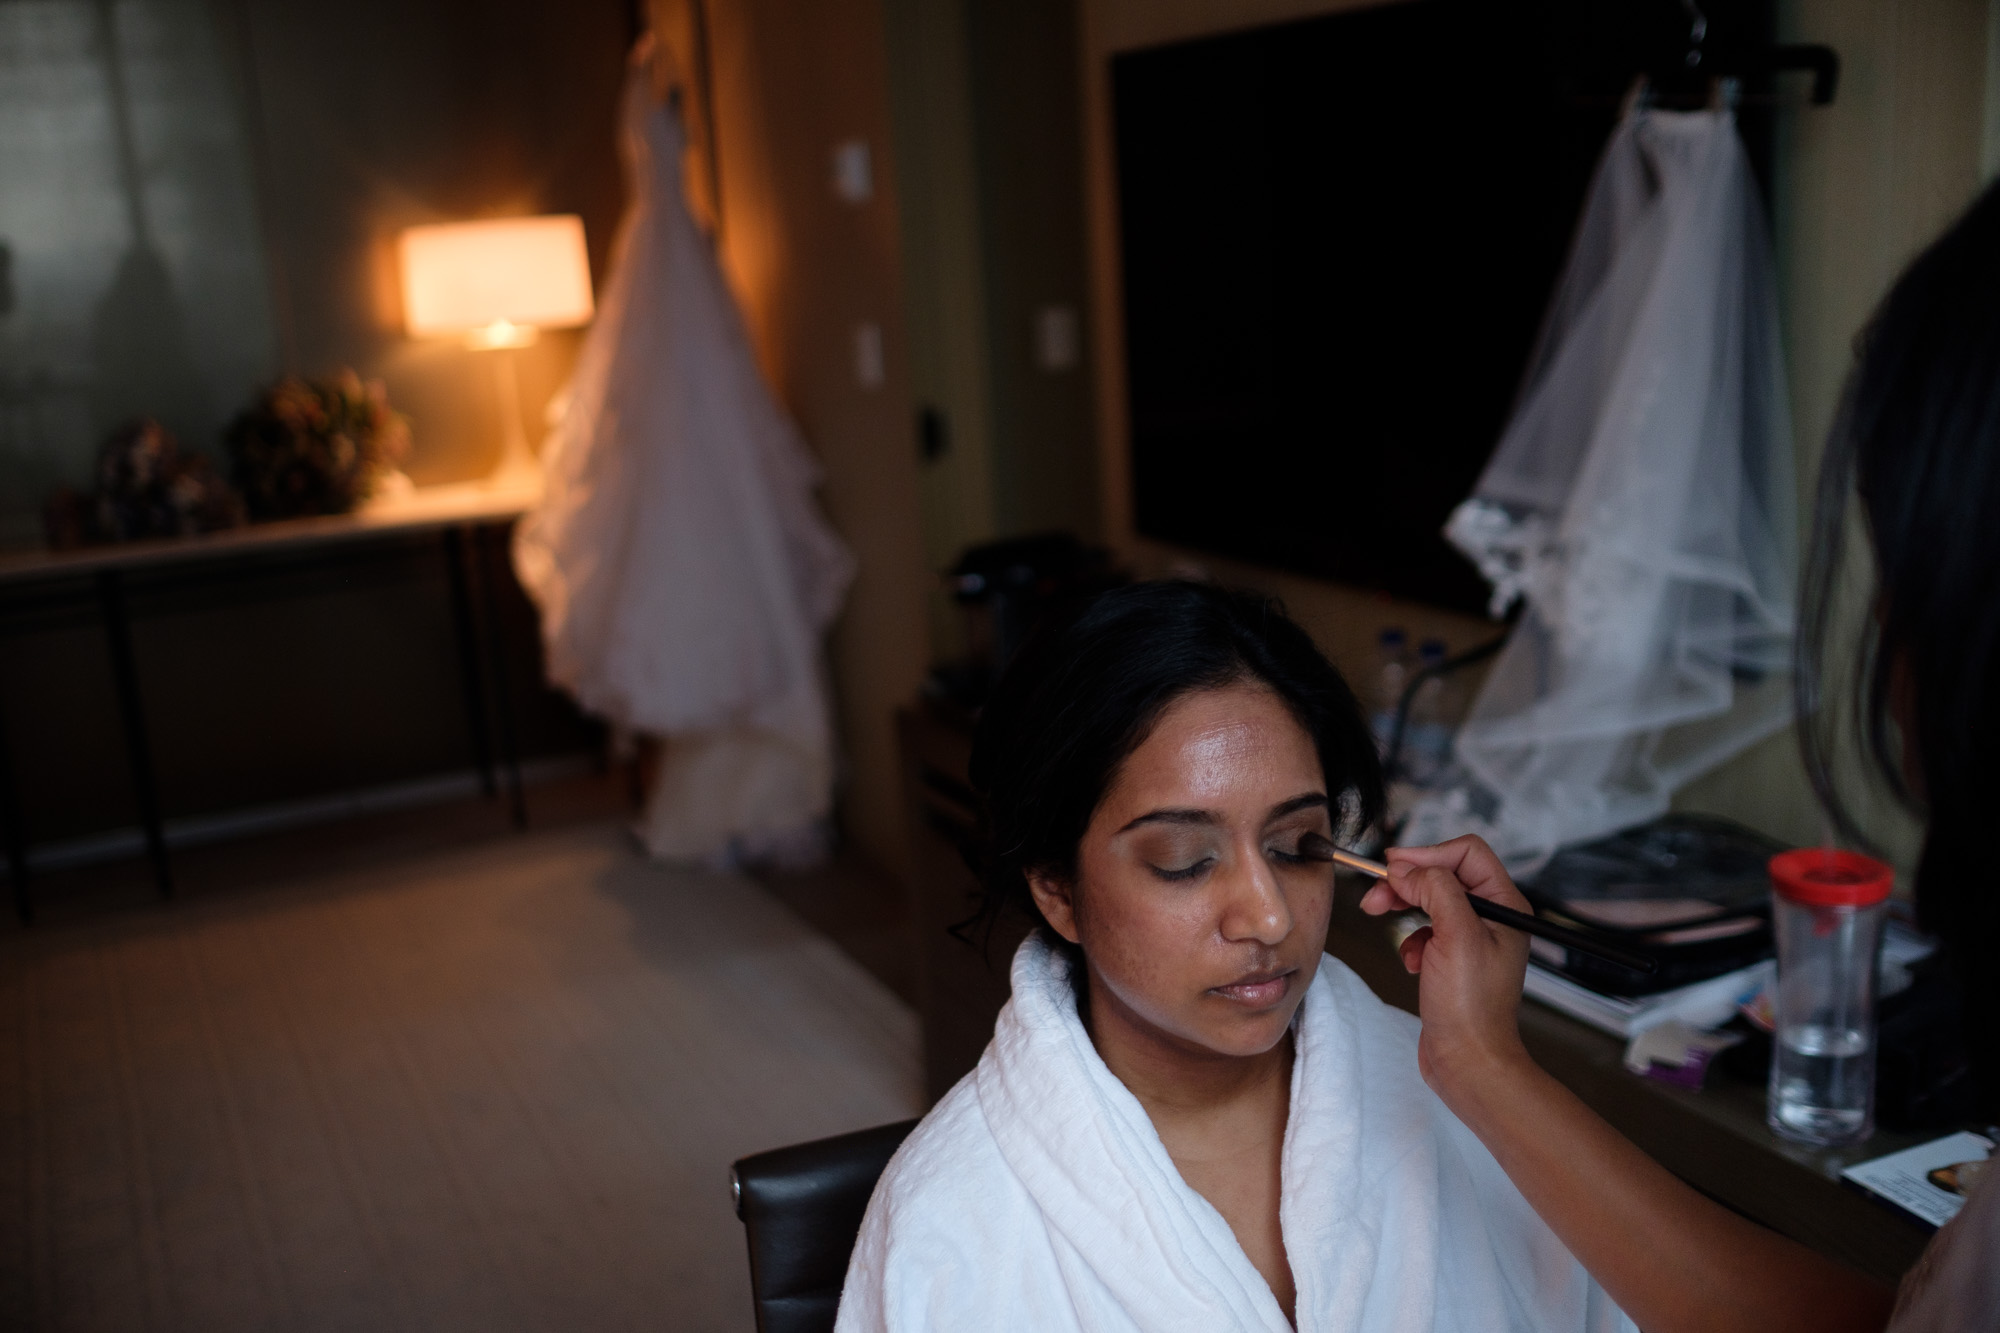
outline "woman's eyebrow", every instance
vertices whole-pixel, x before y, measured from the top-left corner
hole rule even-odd
[[[1313,792],[1296,796],[1274,807],[1270,813],[1269,818],[1276,819],[1303,809],[1328,807],[1330,803],[1328,797],[1322,792]]]
[[[1134,828],[1149,823],[1163,823],[1185,825],[1212,825],[1220,822],[1214,812],[1189,808],[1162,808],[1139,816],[1117,831],[1121,834]]]
[[[1118,830],[1118,834],[1149,823],[1162,823],[1180,825],[1214,825],[1221,822],[1215,812],[1192,808],[1161,808],[1139,816]],[[1311,792],[1296,796],[1274,807],[1267,818],[1277,819],[1301,809],[1327,807],[1331,803],[1323,792]]]

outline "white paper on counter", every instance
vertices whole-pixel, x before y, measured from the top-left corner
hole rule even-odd
[[[1843,1177],[1892,1202],[1934,1226],[1941,1226],[1955,1216],[1964,1202],[1964,1197],[1934,1185],[1926,1178],[1930,1171],[1968,1161],[1986,1160],[1995,1144],[1977,1133],[1961,1132],[1846,1168]]]

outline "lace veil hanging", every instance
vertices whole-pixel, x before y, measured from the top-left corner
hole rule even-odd
[[[1402,836],[1411,842],[1481,831],[1517,866],[1531,865],[1561,845],[1602,835],[1664,813],[1674,789],[1786,723],[1796,554],[1791,434],[1770,250],[1762,208],[1731,113],[1634,111],[1610,139],[1513,416],[1473,494],[1453,514],[1445,531],[1492,583],[1494,614],[1525,598],[1525,611],[1459,732],[1453,782],[1418,803]]]

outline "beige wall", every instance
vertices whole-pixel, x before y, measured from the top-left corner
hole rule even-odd
[[[1081,152],[1076,132],[1079,110],[1076,0],[974,0],[969,4],[972,84],[984,254],[996,520],[1004,536],[1064,528],[1094,538],[1100,513],[1091,377],[1088,361],[1060,370],[1039,364],[1035,351],[1037,317],[1045,309],[1068,309],[1081,317],[1088,277]]]
[[[1081,316],[1088,286],[1077,101],[1079,46],[1077,0],[885,0],[901,200],[912,379],[918,402],[943,414],[949,449],[921,466],[927,560],[933,570],[948,567],[968,544],[1059,528],[1095,537],[1100,515],[1092,374],[1088,361],[1061,369],[1040,365],[1034,353],[1034,323],[1043,308],[1061,307]],[[946,656],[959,648],[957,612],[933,592],[933,647]]]
[[[902,872],[906,861],[892,724],[894,708],[914,696],[928,660],[924,616],[925,575],[905,326],[901,314],[900,260],[883,23],[878,0],[712,0],[709,8],[721,192],[723,260],[745,310],[769,375],[826,467],[823,503],[859,559],[859,573],[831,642],[838,719],[851,774],[842,797],[843,826],[855,844],[879,863]],[[864,138],[873,152],[874,197],[861,205],[841,201],[831,189],[831,155],[837,143]],[[865,321],[882,329],[885,381],[872,389],[857,382],[854,331]]]
[[[926,568],[948,569],[965,547],[997,536],[984,271],[985,234],[981,214],[967,8],[956,0],[884,0],[898,176],[910,376],[916,402],[941,414],[949,442],[945,452],[919,466]],[[958,613],[937,583],[929,593],[932,647],[943,657],[963,649]]]

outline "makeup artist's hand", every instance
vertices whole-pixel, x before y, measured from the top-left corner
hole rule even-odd
[[[1517,1022],[1528,937],[1478,917],[1464,900],[1472,893],[1519,910],[1529,907],[1490,848],[1474,836],[1432,847],[1392,848],[1385,855],[1388,877],[1372,887],[1360,905],[1373,915],[1421,907],[1433,921],[1402,944],[1404,965],[1421,976],[1419,1061],[1425,1081],[1492,1154],[1531,1206],[1638,1326],[1654,1333],[1867,1333],[1885,1327],[1892,1293],[1696,1193],[1614,1130],[1564,1085],[1535,1065],[1521,1041]]]
[[[1418,1058],[1425,1081],[1455,1110],[1461,1092],[1474,1082],[1523,1067],[1529,1060],[1519,1036],[1517,1017],[1529,944],[1525,934],[1478,918],[1464,899],[1473,893],[1518,910],[1532,910],[1492,850],[1477,836],[1464,836],[1433,847],[1390,848],[1385,857],[1389,874],[1362,898],[1362,909],[1374,915],[1417,907],[1430,915],[1432,924],[1411,934],[1400,946],[1405,968],[1421,975],[1419,1009],[1423,1024]]]

